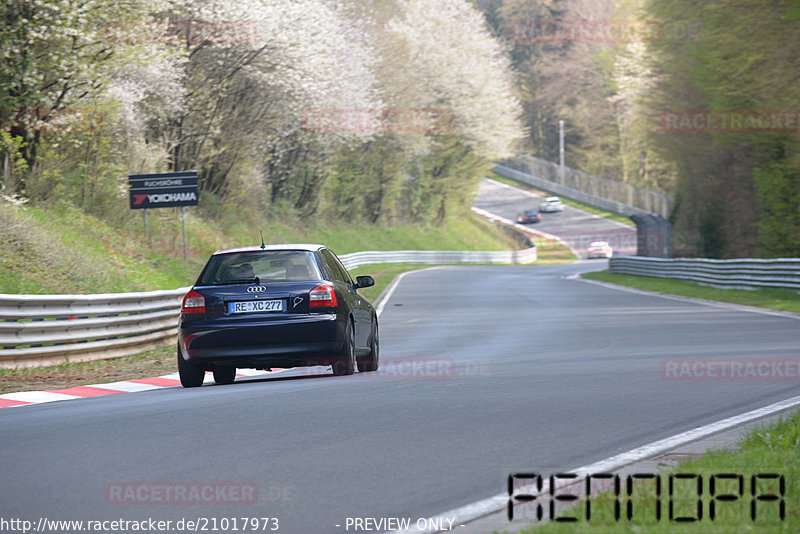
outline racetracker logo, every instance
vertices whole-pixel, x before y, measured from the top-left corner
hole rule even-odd
[[[635,227],[628,230],[623,230],[603,232],[564,232],[558,236],[570,247],[574,249],[584,251],[588,249],[593,242],[607,242],[617,254],[631,254],[636,252],[637,248],[637,235]],[[656,235],[651,237],[655,239]]]
[[[379,379],[398,380],[415,380],[450,379],[459,377],[482,376],[489,376],[488,365],[482,361],[465,361],[457,362],[452,358],[425,358],[409,356],[409,357],[380,358],[379,370],[372,372],[356,373],[354,377],[371,380]],[[330,375],[329,367],[319,366],[314,367],[303,367],[303,373],[308,376]]]
[[[518,44],[576,42],[590,43],[607,43],[650,42],[662,39],[664,35],[664,25],[657,21],[641,20],[557,20],[536,19],[532,20],[514,20],[509,27],[512,41]]]
[[[746,110],[724,111],[698,110],[673,110],[663,112],[660,116],[660,126],[663,131],[670,133],[800,133],[800,110]]]
[[[321,133],[441,133],[453,132],[455,126],[455,115],[451,110],[445,109],[423,108],[401,108],[385,109],[371,108],[351,109],[342,108],[338,109],[312,109],[304,110],[301,115],[301,125],[304,130]]]
[[[95,132],[101,129],[105,117],[101,110],[89,107],[71,108],[57,108],[37,107],[35,108],[25,108],[0,110],[0,118],[8,121],[12,133],[21,131],[26,132],[38,131],[44,133],[78,133]]]
[[[154,44],[225,45],[252,44],[258,42],[259,32],[257,22],[249,20],[211,21],[206,20],[119,20],[106,23],[104,27],[104,37],[106,41],[116,44]]]
[[[256,484],[248,482],[117,482],[106,484],[104,488],[104,496],[107,503],[117,505],[137,505],[146,504],[169,505],[238,505],[253,504],[258,501],[259,492]]]
[[[675,359],[661,359],[661,377],[666,380],[759,380],[800,381],[800,358],[679,358]]]

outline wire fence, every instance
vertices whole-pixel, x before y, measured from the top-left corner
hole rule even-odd
[[[552,193],[562,195],[595,207],[627,216],[638,213],[653,213],[668,219],[675,199],[670,195],[605,178],[598,177],[564,166],[563,174],[558,164],[520,153],[516,157],[499,162],[493,170],[503,176],[519,180]]]

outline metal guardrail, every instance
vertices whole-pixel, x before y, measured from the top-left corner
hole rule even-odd
[[[177,325],[182,299],[190,287],[183,287],[173,290],[131,293],[74,295],[20,295],[0,294],[0,368],[10,368],[46,365],[68,361],[84,361],[121,356],[161,346],[173,342],[177,335]],[[489,252],[460,251],[368,251],[343,255],[339,257],[348,269],[375,263],[410,263],[433,264],[466,263],[531,263],[537,259],[536,247],[524,250]]]
[[[537,248],[533,248],[517,251],[426,251],[412,250],[388,251],[369,251],[352,253],[340,256],[343,264],[349,269],[371,264],[388,263],[450,264],[467,263],[514,264],[533,263],[537,258]]]
[[[694,258],[675,258],[671,259],[634,256],[615,256],[610,259],[609,270],[613,273],[686,280],[709,286],[728,289],[755,289],[768,287],[800,290],[800,258],[792,259],[743,259],[721,260]]]
[[[165,341],[176,336],[179,307],[188,287],[173,290],[145,292],[81,295],[20,295],[0,294],[0,366],[4,368],[48,364],[70,361],[81,361],[130,354],[132,348],[143,350],[163,345]]]
[[[516,179],[552,193],[564,196],[597,208],[628,216],[638,213],[652,213],[668,218],[674,201],[672,196],[606,178],[591,175],[565,166],[563,174],[558,164],[524,154],[518,154],[516,157],[500,162],[492,170],[505,177]]]

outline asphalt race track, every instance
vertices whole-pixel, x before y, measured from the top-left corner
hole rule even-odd
[[[528,225],[532,230],[538,230],[560,237],[584,259],[590,242],[607,240],[617,254],[636,254],[636,230],[634,226],[628,226],[566,205],[563,212],[543,213],[541,222]],[[505,185],[494,180],[485,179],[480,183],[479,194],[474,206],[515,221],[517,213],[526,209],[538,209],[541,198],[525,191]]]
[[[796,319],[724,309],[619,291],[564,278],[570,274],[603,266],[604,261],[553,267],[452,266],[411,273],[403,280],[382,314],[382,371],[372,376],[333,377],[293,370],[297,378],[260,379],[190,390],[175,388],[5,409],[0,412],[4,478],[0,490],[3,517],[89,520],[278,517],[281,532],[304,534],[344,531],[347,517],[427,517],[501,492],[510,471],[558,472],[590,463],[643,444],[798,394],[792,381],[680,381],[663,379],[661,361],[673,357],[732,357],[763,358],[796,356],[800,335]],[[137,481],[155,484],[217,481],[251,484],[259,489],[256,504],[171,505],[158,502],[120,504],[108,496],[108,487]]]

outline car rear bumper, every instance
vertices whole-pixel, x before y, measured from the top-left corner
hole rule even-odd
[[[283,320],[260,321],[255,318],[250,321],[232,321],[224,319],[192,322],[181,326],[178,337],[178,346],[184,360],[197,365],[214,366],[232,366],[246,368],[290,367],[320,364],[335,358],[341,350],[344,342],[344,323],[337,320],[337,314],[310,314]]]

